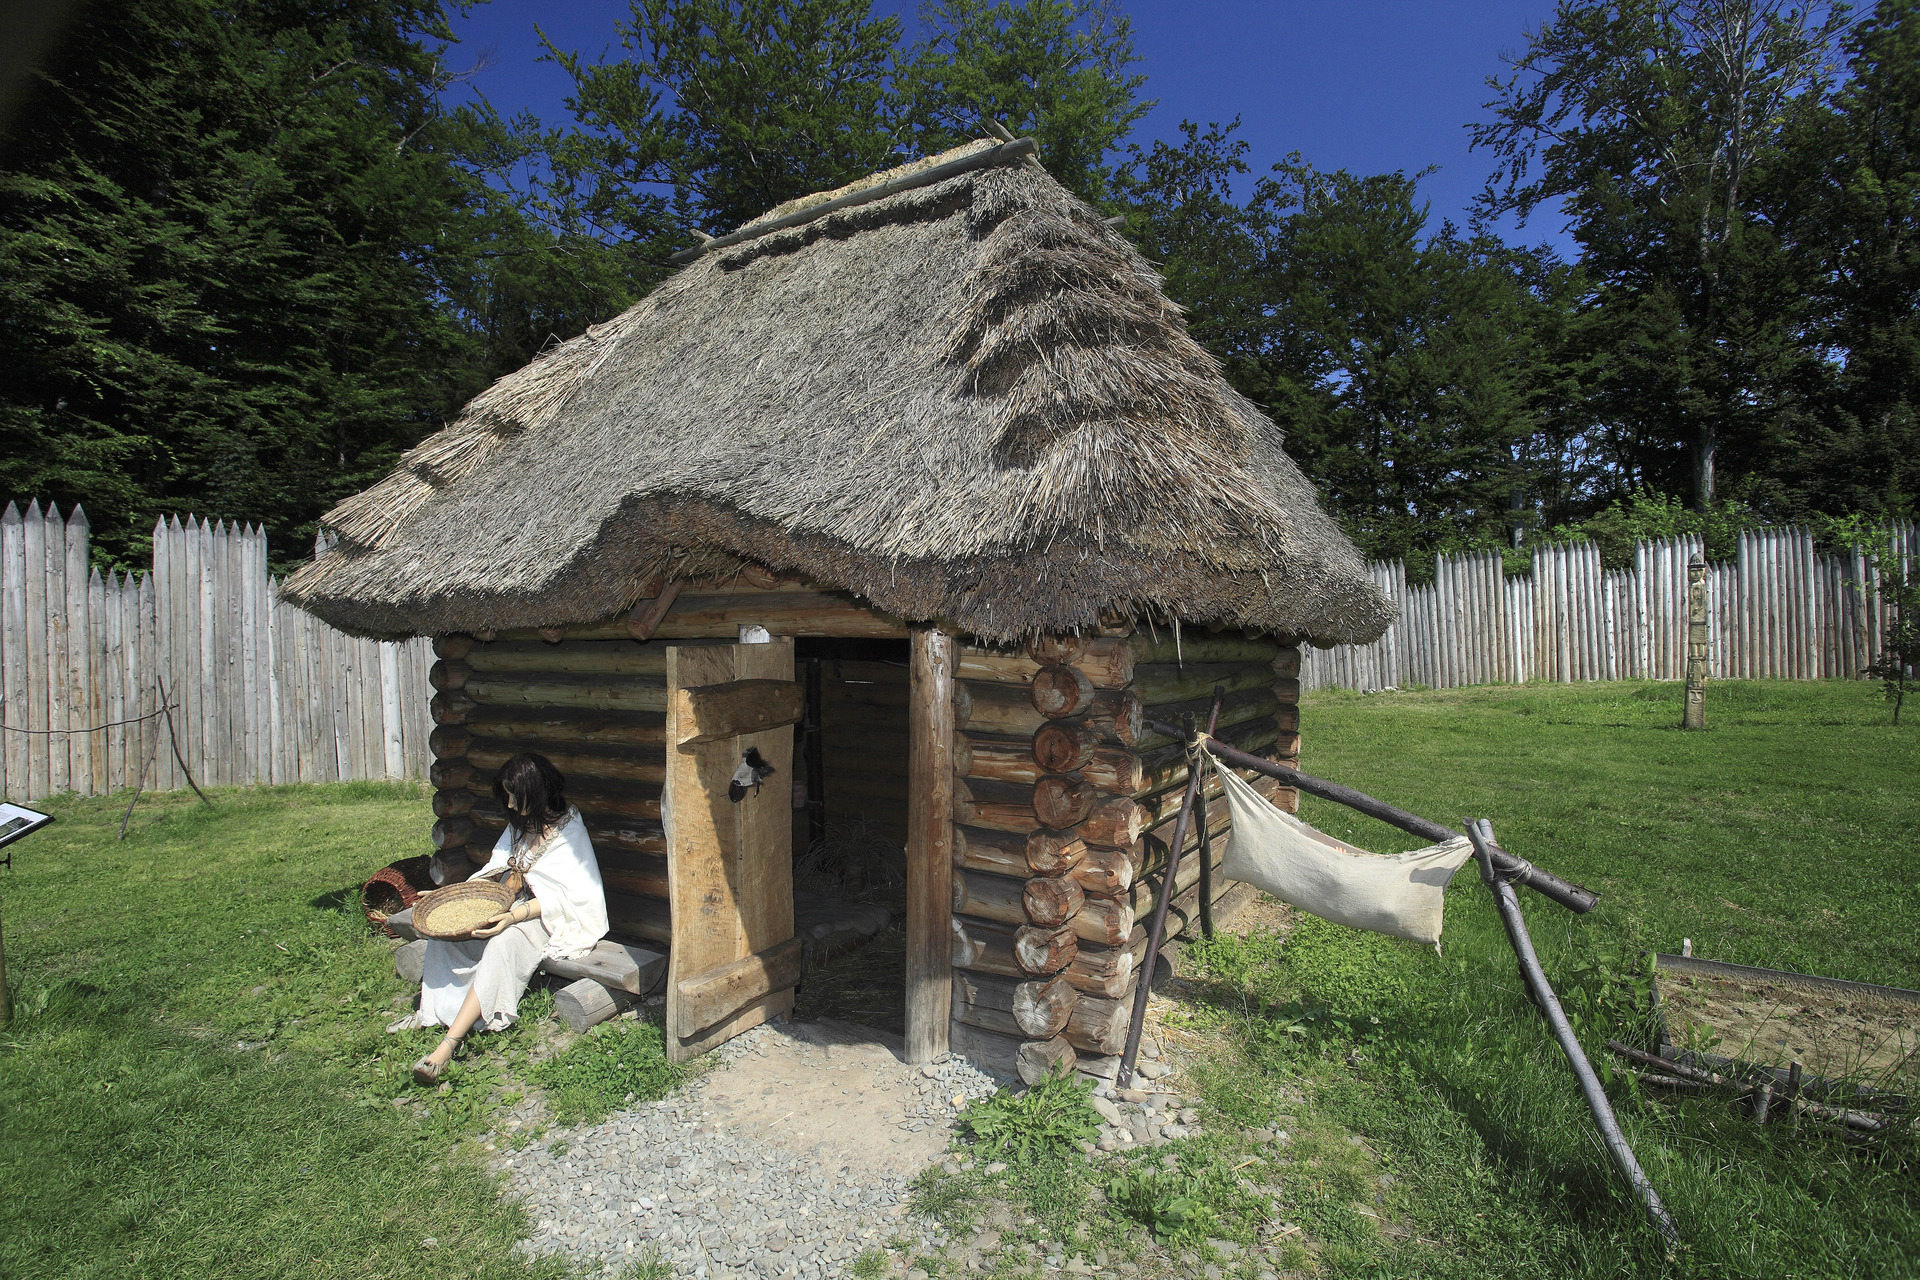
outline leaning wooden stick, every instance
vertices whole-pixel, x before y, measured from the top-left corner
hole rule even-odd
[[[1198,760],[1190,762],[1188,783],[1176,821],[1174,834],[1163,876],[1164,891],[1159,894],[1150,925],[1144,969],[1138,974],[1130,1023],[1121,1063],[1116,1074],[1116,1084],[1122,1088],[1130,1086],[1146,1015],[1151,980],[1156,968],[1169,904],[1174,896],[1181,854],[1196,798],[1201,786],[1203,771]],[[1225,688],[1215,686],[1207,724],[1208,736],[1216,729]],[[1186,729],[1174,735],[1191,746],[1195,737],[1190,716]]]
[[[1500,875],[1493,858],[1494,840],[1490,824],[1484,820],[1469,820],[1466,831],[1479,861],[1482,877],[1492,892],[1534,1001],[1546,1016],[1554,1036],[1568,1060],[1611,1157],[1638,1196],[1648,1219],[1671,1246],[1679,1243],[1677,1230],[1622,1134],[1600,1080],[1585,1055],[1538,960],[1511,884]]]
[[[1395,807],[1359,791],[1282,766],[1210,737],[1206,749],[1223,763],[1252,770],[1313,795],[1339,803],[1435,843],[1459,838],[1462,832]],[[1580,915],[1597,905],[1597,896],[1494,846],[1494,865],[1510,883],[1529,887]],[[1148,720],[1145,726],[1154,733],[1177,737],[1181,731],[1163,722]]]

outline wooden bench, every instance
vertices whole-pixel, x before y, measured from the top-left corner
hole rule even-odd
[[[587,956],[576,959],[551,959],[541,962],[539,972],[572,981],[555,993],[555,1014],[574,1031],[582,1032],[637,1004],[640,999],[664,984],[667,955],[644,945],[610,937],[601,939]],[[406,982],[420,982],[426,943],[412,931],[410,908],[389,916],[387,927],[405,942],[396,954],[396,970]]]

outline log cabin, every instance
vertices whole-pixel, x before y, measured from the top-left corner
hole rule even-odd
[[[668,1050],[683,1059],[793,1007],[793,849],[823,813],[866,813],[904,848],[906,1045],[911,1062],[956,1049],[1027,1076],[1122,1047],[1130,996],[1144,969],[1145,916],[1168,893],[1175,928],[1195,913],[1198,859],[1164,884],[1171,830],[1188,769],[1181,747],[1144,726],[1204,711],[1214,687],[1226,689],[1219,735],[1269,759],[1298,762],[1300,644],[1372,641],[1391,612],[1265,414],[1233,390],[1128,240],[1039,168],[1030,140],[983,141],[784,206],[682,255],[687,264],[637,305],[502,378],[380,481],[326,515],[317,557],[289,579],[287,596],[334,625],[367,635],[435,637],[432,844],[480,862],[504,821],[488,790],[495,770],[516,751],[541,750],[564,771],[600,854],[615,932],[666,948]],[[748,750],[773,767],[770,786],[728,791]],[[1207,827],[1223,832],[1225,806],[1210,789]]]

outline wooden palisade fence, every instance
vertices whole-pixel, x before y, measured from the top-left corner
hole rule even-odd
[[[11,502],[0,519],[0,725],[0,783],[9,799],[28,801],[63,792],[100,796],[138,784],[166,790],[186,786],[168,732],[201,785],[235,785],[426,777],[430,651],[427,641],[386,643],[345,635],[279,599],[262,528],[173,518],[154,527],[152,572],[104,575],[90,566],[87,516],[77,505],[67,518],[33,501],[23,512]]]
[[[1368,691],[1413,685],[1443,688],[1470,684],[1685,678],[1687,626],[1687,564],[1704,546],[1698,537],[1640,541],[1631,570],[1607,571],[1593,543],[1552,544],[1534,550],[1531,574],[1505,578],[1497,551],[1438,558],[1432,584],[1409,587],[1402,562],[1371,564],[1374,581],[1399,607],[1399,621],[1375,644],[1307,651],[1301,684],[1308,689],[1343,687]],[[1735,560],[1708,566],[1708,676],[1723,679],[1855,678],[1877,653],[1889,618],[1878,569],[1864,554],[1820,555],[1809,530],[1773,527],[1740,534]],[[1920,526],[1905,523],[1886,530],[1893,553],[1909,569],[1920,555]]]

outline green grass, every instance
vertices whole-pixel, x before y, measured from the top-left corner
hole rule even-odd
[[[1687,1240],[1680,1254],[1665,1258],[1607,1164],[1568,1069],[1524,994],[1490,898],[1468,866],[1448,893],[1444,955],[1313,921],[1286,942],[1258,937],[1197,950],[1219,981],[1193,1019],[1231,1030],[1240,1052],[1210,1066],[1210,1105],[1245,1125],[1288,1109],[1297,1128],[1334,1121],[1362,1135],[1397,1180],[1379,1211],[1402,1216],[1425,1243],[1386,1243],[1351,1215],[1366,1187],[1324,1161],[1300,1160],[1282,1204],[1313,1231],[1325,1275],[1913,1277],[1920,1252],[1920,1168],[1910,1133],[1873,1150],[1853,1147],[1809,1127],[1757,1129],[1720,1104],[1644,1101],[1620,1075],[1610,1087],[1625,1131]],[[1706,734],[1681,734],[1678,687],[1633,684],[1314,697],[1303,710],[1304,767],[1444,822],[1485,815],[1508,848],[1601,893],[1602,907],[1584,918],[1523,892],[1529,928],[1588,1045],[1647,1030],[1635,1003],[1638,947],[1676,950],[1688,935],[1698,956],[1920,987],[1920,927],[1913,851],[1920,846],[1920,732],[1892,728],[1875,688],[1857,684],[1714,684]],[[1325,829],[1384,853],[1420,842],[1332,805],[1308,800],[1303,815]]]
[[[406,1068],[434,1039],[428,1032],[388,1037],[381,1030],[407,1003],[386,942],[374,938],[357,906],[357,886],[371,870],[421,846],[423,794],[412,786],[352,785],[217,792],[211,807],[173,795],[142,798],[125,843],[114,840],[122,803],[65,799],[48,803],[57,823],[14,846],[14,871],[0,876],[8,966],[20,1011],[0,1039],[0,1275],[26,1277],[218,1276],[481,1277],[561,1274],[557,1264],[525,1265],[510,1250],[525,1226],[462,1141],[478,1130],[505,1071],[532,1043],[527,1024],[460,1062],[450,1092],[426,1094],[409,1085]]]

